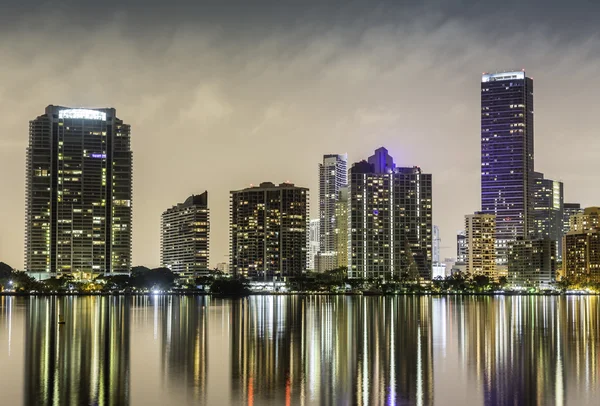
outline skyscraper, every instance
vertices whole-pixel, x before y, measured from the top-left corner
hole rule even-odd
[[[563,235],[566,235],[570,230],[570,221],[571,217],[577,214],[583,213],[583,209],[579,203],[564,203],[563,218]]]
[[[368,160],[355,163],[350,170],[349,232],[350,236],[349,267],[349,276],[357,278],[379,278],[390,279],[407,275],[412,278],[430,280],[432,267],[432,178],[430,174],[423,174],[419,167],[396,168],[392,158],[385,148],[379,148]]]
[[[323,155],[323,163],[319,165],[319,191],[320,247],[317,262],[319,272],[323,272],[337,267],[337,250],[335,238],[335,231],[337,227],[337,222],[335,212],[337,202],[339,198],[339,193],[341,188],[347,185],[347,155],[331,154]]]
[[[534,165],[533,80],[525,75],[523,71],[482,74],[481,88],[481,213],[496,215],[496,229],[497,263],[501,266],[506,266],[507,260],[508,241],[514,240],[518,237],[527,237],[533,226],[533,204],[530,193]]]
[[[432,245],[432,261],[435,265],[440,263],[440,251],[441,239],[439,229],[440,228],[436,225],[433,226]]]
[[[465,216],[466,252],[466,271],[473,274],[484,275],[494,279],[498,276],[496,266],[495,238],[496,220],[495,216],[491,214],[486,214],[476,213],[474,214]]]
[[[583,212],[572,216],[570,220],[570,231],[564,236],[563,251],[563,267],[565,272],[565,276],[577,278],[585,282],[600,282],[600,207],[588,207]]]
[[[131,266],[132,185],[132,153],[130,147],[130,126],[117,118],[115,108],[91,109],[76,109],[49,105],[44,114],[30,122],[26,175],[26,270],[36,277],[43,279],[56,274],[71,274],[77,277],[89,278],[94,274],[128,273]]]
[[[456,262],[462,264],[466,263],[467,259],[467,238],[465,230],[460,230],[457,234],[456,254],[457,254]]]
[[[209,234],[210,230],[208,200],[208,193],[206,191],[199,195],[193,195],[187,198],[184,203],[178,204],[163,212],[161,219],[161,265],[170,269],[180,277],[192,280],[199,276],[207,275],[209,263]]]
[[[260,280],[271,280],[277,277],[287,277],[296,276],[306,269],[307,244],[309,220],[308,215],[308,189],[296,186],[290,183],[274,184],[267,181],[257,186],[231,192],[230,229],[230,247],[231,269],[234,275],[248,277]]]
[[[348,268],[348,210],[349,190],[347,186],[340,189],[338,201],[336,203],[336,226],[335,235],[337,258],[337,268]]]
[[[311,219],[309,225],[309,236],[308,245],[309,243],[307,258],[307,269],[312,271],[316,270],[315,259],[320,249],[320,219]]]
[[[532,187],[532,195],[534,211],[534,222],[531,237],[538,239],[549,239],[556,242],[558,256],[561,256],[564,212],[563,205],[563,183],[549,179],[545,179],[543,173],[533,172]]]

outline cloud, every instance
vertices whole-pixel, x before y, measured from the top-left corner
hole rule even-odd
[[[550,25],[552,14],[519,27],[520,19],[501,21],[508,14],[499,10],[499,20],[477,12],[478,4],[456,1],[456,9],[435,8],[433,1],[424,6],[395,7],[387,3],[369,7],[360,2],[341,7],[319,7],[293,8],[244,14],[247,9],[210,7],[184,15],[144,14],[136,17],[135,9],[123,7],[121,14],[106,11],[105,18],[86,25],[89,10],[79,10],[81,20],[56,12],[40,26],[35,14],[22,12],[18,20],[4,26],[0,41],[1,68],[0,107],[5,113],[0,141],[0,190],[11,191],[0,196],[0,226],[16,237],[2,240],[0,260],[21,266],[23,245],[24,163],[28,121],[42,113],[47,104],[116,107],[119,117],[132,125],[134,158],[134,264],[158,265],[160,213],[190,195],[208,190],[212,221],[211,263],[224,262],[228,251],[228,191],[264,181],[291,181],[310,188],[316,217],[317,167],[323,153],[348,153],[351,161],[363,159],[379,146],[386,146],[400,165],[418,165],[434,176],[434,222],[440,226],[444,246],[452,246],[456,229],[462,228],[463,215],[479,209],[479,75],[484,71],[525,67],[534,78],[536,111],[536,169],[566,182],[567,199],[590,205],[600,203],[600,192],[588,186],[592,178],[581,175],[598,171],[592,152],[600,148],[593,111],[600,85],[595,76],[600,62],[598,41],[593,28],[583,26],[577,31]],[[452,256],[452,248],[442,254]]]

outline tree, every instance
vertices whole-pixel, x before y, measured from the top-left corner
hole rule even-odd
[[[150,270],[144,267],[136,267],[132,269],[131,280],[131,285],[136,288],[145,289],[170,289],[173,285],[175,280],[175,276],[171,270],[167,268],[158,268]]]
[[[217,296],[234,297],[242,297],[247,296],[250,292],[247,281],[240,279],[217,279],[212,283],[211,288],[211,293]]]

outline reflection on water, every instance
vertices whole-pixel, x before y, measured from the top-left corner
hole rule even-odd
[[[394,299],[378,298],[314,297],[310,298],[257,297],[245,302],[232,304],[232,389],[236,398],[244,399],[244,403],[260,405],[267,404],[433,404],[433,369],[430,298],[419,299],[407,298]]]
[[[457,405],[600,405],[599,332],[600,309],[597,297],[341,297],[253,297],[239,301],[192,297],[157,297],[121,298],[16,298],[0,297],[0,386],[8,404],[171,404],[302,405],[322,404]],[[64,318],[65,325],[58,325],[59,315]]]
[[[25,329],[25,385],[24,392],[26,405],[45,405],[56,404],[85,405],[128,404],[129,387],[129,298],[109,298],[45,297],[29,299]]]

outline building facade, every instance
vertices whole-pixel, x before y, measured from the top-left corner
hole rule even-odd
[[[308,189],[290,183],[274,184],[266,181],[259,186],[231,192],[230,229],[230,256],[231,270],[234,275],[248,277],[255,280],[270,280],[300,275],[307,267],[307,244],[309,221],[308,212],[309,208]]]
[[[495,233],[496,227],[496,215],[488,214],[475,213],[475,214],[465,216],[466,254],[466,271],[473,274],[484,275],[494,279],[497,278],[496,259]]]
[[[534,220],[531,238],[540,239],[549,239],[555,241],[557,245],[557,254],[559,259],[562,255],[562,246],[564,207],[563,186],[562,182],[546,179],[542,173],[533,172],[532,194],[534,210]]]
[[[423,173],[419,167],[397,168],[385,148],[379,148],[368,160],[355,163],[350,170],[349,199],[349,276],[356,278],[382,278],[387,280],[406,276],[414,280],[431,280],[432,267],[432,175]]]
[[[439,228],[437,225],[433,225],[432,244],[432,262],[435,264],[440,264],[441,238]]]
[[[514,286],[542,288],[551,286],[556,280],[556,242],[550,239],[524,239],[520,238],[510,243],[508,269],[508,283]]]
[[[534,167],[534,129],[533,80],[525,75],[524,71],[483,74],[481,84],[481,213],[496,215],[496,240],[497,262],[500,267],[505,267],[507,263],[508,242],[520,237],[527,237],[533,226],[533,203],[530,192]]]
[[[348,242],[349,237],[348,230],[349,212],[348,208],[349,198],[349,188],[346,186],[339,190],[339,198],[336,204],[336,226],[335,235],[337,259],[337,268],[348,268],[348,249],[349,245]]]
[[[316,271],[316,257],[319,252],[320,248],[320,219],[311,219],[309,223],[309,234],[307,260],[307,269],[312,271]]]
[[[466,264],[467,258],[467,240],[466,231],[462,230],[457,233],[456,244],[456,253],[457,255],[456,259],[456,263],[462,264]]]
[[[328,154],[323,156],[323,161],[319,166],[319,193],[320,245],[318,256],[323,258],[317,258],[316,268],[319,272],[323,272],[337,268],[337,247],[335,237],[335,230],[337,229],[336,206],[340,193],[340,189],[347,185],[347,155],[333,154]]]
[[[56,275],[70,274],[78,278],[88,279],[98,274],[129,273],[131,266],[132,188],[132,154],[130,146],[130,126],[118,118],[114,108],[90,109],[76,109],[51,105],[46,108],[45,113],[30,122],[26,174],[26,219],[25,268],[33,276],[41,280]]]
[[[583,213],[583,209],[579,203],[564,203],[563,210],[563,235],[566,235],[570,230],[570,220],[572,216],[578,214]]]
[[[161,266],[168,268],[182,278],[189,280],[208,275],[209,261],[209,244],[210,224],[208,202],[208,193],[206,191],[199,195],[193,195],[187,198],[184,203],[178,204],[167,210],[161,215]]]
[[[563,263],[564,275],[568,277],[580,279],[585,282],[600,282],[600,207],[591,207],[586,209],[581,213],[576,214],[570,217],[570,230],[563,238]]]

